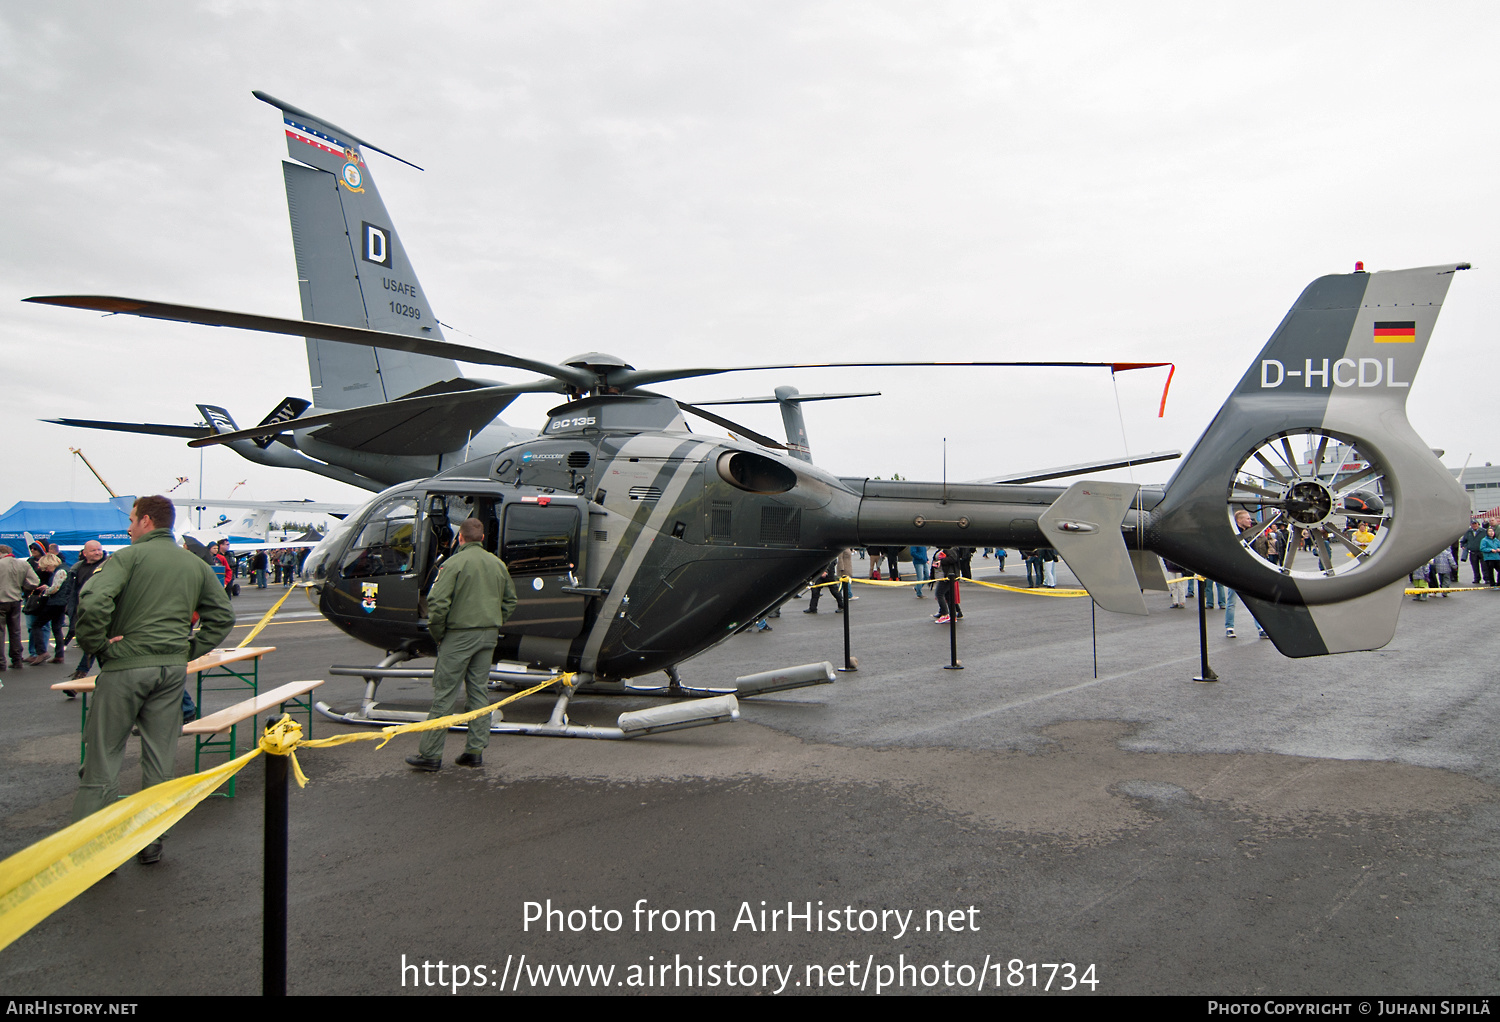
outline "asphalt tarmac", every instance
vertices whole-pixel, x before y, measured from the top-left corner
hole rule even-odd
[[[416,738],[303,752],[309,787],[291,792],[290,993],[730,993],[1039,991],[1200,994],[1485,994],[1500,991],[1497,723],[1495,593],[1475,592],[1404,604],[1394,643],[1379,652],[1300,660],[1282,658],[1239,607],[1238,640],[1223,637],[1222,612],[1209,612],[1209,649],[1220,683],[1199,685],[1196,615],[1150,593],[1148,620],[1097,613],[1097,679],[1089,601],[966,589],[958,642],[963,671],[948,671],[948,632],[910,592],[861,586],[850,620],[860,670],[826,686],[742,701],[741,722],[620,742],[495,737],[478,772],[451,765],[464,739],[450,734],[443,771],[416,775],[403,764]],[[128,863],[0,953],[0,989],[11,994],[251,994],[260,991],[262,767],[241,774],[237,799],[210,798],[173,830],[159,865]],[[65,825],[76,784],[78,709],[45,687],[73,669],[72,665],[5,672],[0,747],[0,855],[9,855]],[[842,623],[826,599],[813,617],[792,600],[767,633],[741,633],[681,669],[686,683],[726,684],[739,674],[820,660],[842,663]],[[298,593],[258,642],[279,647],[264,663],[262,686],[322,676],[331,663],[372,663],[377,655],[321,621]],[[651,701],[631,696],[578,699],[572,719],[600,724]],[[242,623],[259,618],[274,594],[250,590],[236,601]],[[386,682],[383,699],[421,703],[427,684]],[[535,696],[508,709],[510,719],[546,718],[551,699]],[[325,699],[354,702],[360,681],[330,677]],[[127,793],[140,781],[133,748],[122,779]],[[318,718],[316,737],[353,730]],[[191,769],[191,742],[182,741],[178,773]],[[995,578],[994,561],[977,561],[978,578]]]

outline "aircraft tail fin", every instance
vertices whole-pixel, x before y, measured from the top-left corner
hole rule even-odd
[[[196,406],[213,434],[237,432],[238,427],[226,408],[199,403]]]
[[[290,161],[283,166],[304,319],[440,339],[443,333],[377,190],[363,150],[386,153],[345,130],[257,90],[255,97],[281,110]],[[321,409],[342,409],[389,400],[462,375],[451,359],[310,339],[306,341],[314,404]]]
[[[1464,531],[1470,510],[1467,495],[1408,423],[1404,405],[1454,274],[1469,264],[1451,264],[1406,270],[1324,276],[1305,289],[1168,485],[1147,523],[1147,547],[1238,591],[1281,651],[1291,657],[1376,648],[1390,641],[1400,603],[1388,591]]]
[[[243,513],[235,522],[230,530],[231,538],[251,540],[263,543],[268,535],[270,523],[275,512],[270,509],[255,509]]]
[[[311,402],[301,398],[288,396],[259,423],[261,426],[286,423],[296,419],[311,406]],[[269,433],[253,438],[253,442],[263,450],[269,447],[276,439],[278,433]]]

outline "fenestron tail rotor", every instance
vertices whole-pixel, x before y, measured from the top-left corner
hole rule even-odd
[[[1240,543],[1256,560],[1286,576],[1299,579],[1327,578],[1359,570],[1376,558],[1396,516],[1396,497],[1385,484],[1386,470],[1356,441],[1320,430],[1302,429],[1267,438],[1243,459],[1229,488],[1227,501],[1231,527],[1237,511],[1248,511],[1256,521],[1250,530],[1240,534]],[[1271,559],[1257,552],[1257,541],[1276,528],[1286,529],[1285,549]]]

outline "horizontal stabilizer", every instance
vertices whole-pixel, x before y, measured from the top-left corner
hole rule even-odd
[[[1393,638],[1407,580],[1403,578],[1379,590],[1347,601],[1309,606],[1286,603],[1275,603],[1240,593],[1241,599],[1283,655],[1294,658],[1379,649]]]
[[[41,420],[42,421],[75,427],[174,437],[185,439],[194,439],[211,435],[211,430],[203,426],[182,426],[166,424],[144,423],[129,423],[65,418]]]
[[[261,101],[279,109],[285,114],[289,114],[307,121],[319,122],[348,140],[364,148],[380,153],[420,171],[423,168],[374,145],[348,131],[266,93],[260,90],[252,90],[252,95]]]
[[[1045,511],[1040,519],[1040,529],[1101,609],[1144,617],[1148,613],[1129,550],[1125,545],[1120,526],[1139,488],[1135,484],[1085,481],[1074,484]]]

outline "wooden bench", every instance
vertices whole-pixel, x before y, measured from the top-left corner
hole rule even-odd
[[[227,749],[230,761],[237,757],[237,726],[248,720],[255,723],[260,714],[275,706],[280,714],[288,704],[307,713],[308,722],[305,737],[311,737],[313,705],[308,693],[324,683],[322,679],[289,683],[198,719],[183,726],[183,735],[193,735],[195,740],[194,772],[201,771],[201,755],[206,750]],[[234,797],[236,777],[229,780],[226,797]],[[230,736],[226,739],[215,737],[227,731]]]
[[[201,713],[204,678],[233,678],[237,687],[248,687],[253,697],[258,691],[258,668],[261,655],[275,651],[277,647],[246,647],[234,649],[214,649],[187,664],[186,673],[190,676],[197,675],[197,704]],[[80,741],[80,763],[84,754],[83,736],[87,720],[89,694],[95,691],[97,675],[77,680],[69,680],[52,684],[51,690],[81,694]],[[242,664],[238,668],[226,666],[231,664]]]

